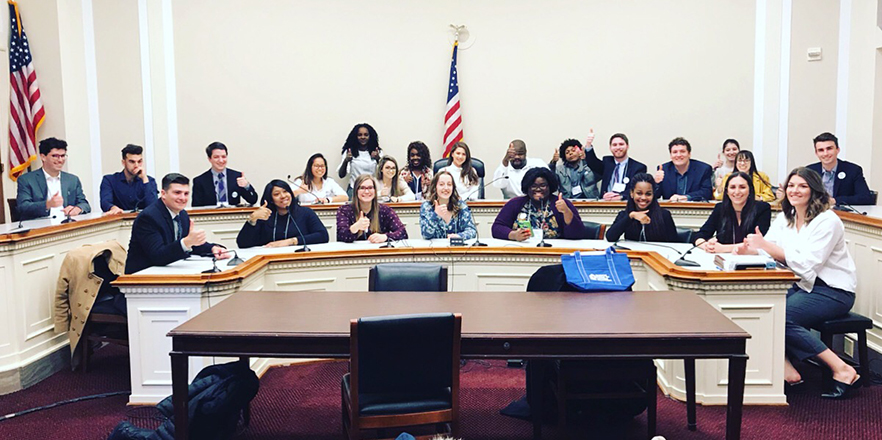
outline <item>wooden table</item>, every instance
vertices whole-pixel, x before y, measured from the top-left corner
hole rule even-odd
[[[531,359],[676,359],[725,358],[729,360],[729,389],[727,415],[727,439],[740,439],[742,405],[747,357],[745,350],[746,340],[751,336],[692,292],[661,291],[587,294],[572,293],[478,292],[240,292],[169,332],[172,342],[171,363],[177,439],[188,439],[187,365],[189,356],[349,358],[349,320],[357,317],[432,312],[457,312],[463,315],[462,358]],[[534,410],[534,438],[541,438],[541,413]],[[531,401],[531,408],[542,410],[542,402]],[[542,392],[530,392],[531,399],[541,399]]]

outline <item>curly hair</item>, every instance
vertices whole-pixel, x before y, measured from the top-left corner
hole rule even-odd
[[[350,132],[342,148],[342,154],[349,150],[354,158],[359,155],[360,143],[358,142],[357,135],[360,128],[366,128],[369,134],[369,138],[366,145],[368,153],[372,152],[379,149],[378,135],[374,128],[370,125],[366,123],[361,123],[355,125]]]
[[[453,183],[453,176],[447,171],[439,171],[439,173],[434,176],[431,182],[428,195],[427,200],[434,203],[439,200],[437,193],[437,186],[440,176],[447,175],[451,180],[452,185]],[[454,183],[452,188],[452,192],[447,204],[448,211],[451,212],[454,218],[460,210],[460,199]]]
[[[826,210],[830,209],[830,196],[827,192],[820,175],[813,170],[806,167],[799,167],[792,170],[787,177],[784,183],[785,193],[785,197],[781,204],[781,206],[789,227],[793,227],[796,222],[796,209],[790,202],[786,194],[786,189],[792,177],[798,176],[804,179],[810,188],[811,193],[806,212],[805,225],[809,224],[813,219]]]
[[[562,160],[565,161],[565,153],[567,149],[572,146],[576,146],[582,148],[581,142],[575,139],[566,139],[560,144],[559,149],[559,155]]]
[[[420,168],[432,167],[431,155],[427,145],[420,141],[413,141],[408,145],[407,150],[406,162],[409,167],[409,160],[411,151],[415,149],[420,157],[421,159]]]
[[[558,191],[559,185],[556,175],[549,169],[545,167],[530,168],[525,174],[521,182],[521,189],[524,194],[529,194],[529,190],[537,178],[543,178],[547,181],[549,188],[549,195],[550,195]]]

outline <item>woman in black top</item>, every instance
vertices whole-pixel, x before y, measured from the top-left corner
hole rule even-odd
[[[613,242],[617,240],[624,234],[625,239],[633,241],[666,242],[677,242],[677,232],[672,216],[668,210],[660,207],[654,192],[654,179],[652,175],[645,173],[637,173],[630,182],[630,197],[627,203],[626,209],[620,212],[611,226],[607,229],[606,236],[607,241]]]
[[[297,200],[288,184],[282,180],[276,179],[266,185],[261,202],[261,206],[254,211],[240,231],[237,237],[237,244],[241,249],[256,246],[279,247],[309,244],[327,243],[329,239],[328,232],[315,213],[311,209],[299,206]]]
[[[725,182],[722,202],[716,205],[711,214],[696,235],[695,245],[710,253],[728,253],[749,234],[754,232],[757,226],[763,235],[769,230],[771,218],[771,212],[769,203],[756,200],[754,186],[749,175],[743,172],[737,171],[730,174]]]

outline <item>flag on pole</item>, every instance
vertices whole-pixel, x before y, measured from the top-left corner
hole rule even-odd
[[[9,159],[10,163],[9,176],[14,182],[21,175],[36,158],[36,132],[45,120],[45,115],[28,40],[23,27],[16,2],[8,0],[11,27],[9,49],[10,83],[10,101],[9,136],[10,152]]]
[[[454,42],[453,52],[450,71],[447,104],[445,118],[445,131],[443,143],[444,147],[444,152],[443,157],[448,157],[454,145],[463,139],[462,122],[457,71],[457,59],[458,41]]]

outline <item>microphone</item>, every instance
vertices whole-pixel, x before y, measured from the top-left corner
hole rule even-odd
[[[496,178],[487,183],[476,188],[470,192],[464,198],[463,196],[463,200],[468,201],[471,195],[472,195],[481,190],[486,188],[495,182],[504,179],[509,179],[509,175],[505,175],[498,178]]]
[[[675,265],[683,267],[700,267],[700,264],[690,260],[688,260],[684,257],[687,255],[693,250],[700,245],[694,245],[686,251],[680,254],[680,257],[675,261]]]
[[[308,193],[314,196],[317,204],[325,204],[320,200],[324,199],[320,197],[312,191],[308,189],[304,189],[301,185],[300,189],[303,189]],[[292,175],[288,174],[290,175],[287,175],[287,179],[288,183],[294,184],[295,180],[292,180]]]
[[[481,242],[479,236],[479,229],[476,222],[473,215],[472,217],[471,215],[471,220],[473,225],[474,225],[476,233],[475,242],[471,245],[473,246],[484,247],[488,246],[488,244]]]
[[[391,238],[390,238],[387,233],[387,238],[385,244],[379,247],[382,248],[392,248],[396,247],[391,243],[393,242]]]
[[[76,222],[70,215],[69,212],[66,214],[65,215],[65,219],[61,221],[61,224]]]
[[[307,246],[305,238],[296,222],[293,219],[293,214],[294,210],[293,209],[289,211],[288,220],[294,224],[300,237],[303,247],[294,252],[308,252],[312,250]]]
[[[244,263],[245,260],[241,259],[238,255],[236,250],[228,250],[225,252],[231,252],[235,255],[234,256],[227,264],[227,266],[232,267]]]
[[[217,257],[214,255],[212,255],[212,259],[213,267],[204,271],[200,272],[203,273],[208,273],[208,274],[221,272],[221,271],[217,266]]]
[[[852,212],[856,214],[863,215],[867,215],[867,212],[864,212],[860,211],[853,206],[849,204],[845,203],[837,203],[836,206],[840,210],[848,212]]]

